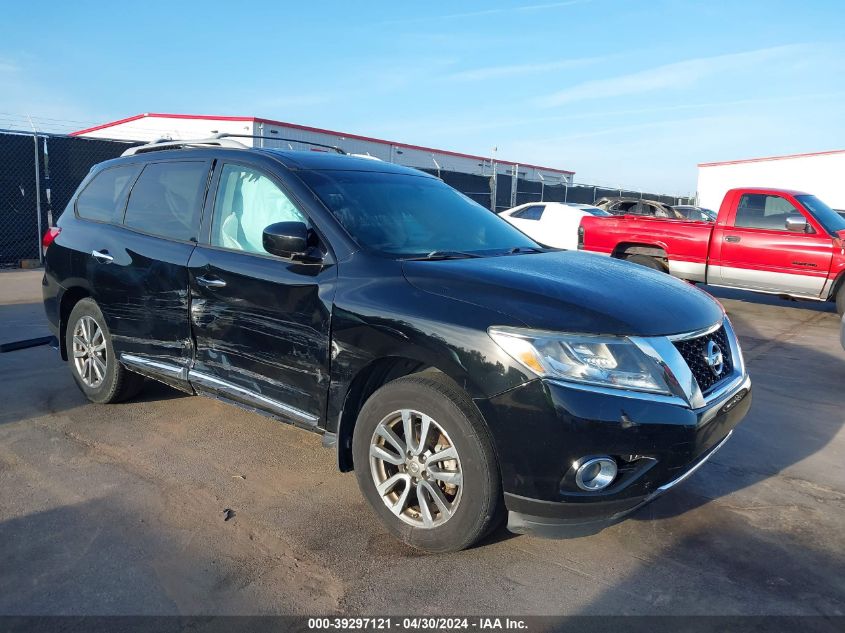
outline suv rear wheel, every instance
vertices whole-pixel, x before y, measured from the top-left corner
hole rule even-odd
[[[136,395],[143,385],[144,378],[125,369],[116,359],[110,335],[101,311],[95,301],[89,298],[83,298],[73,307],[67,325],[65,345],[73,376],[78,386],[88,399],[96,403],[112,403],[121,401]]]
[[[432,552],[457,551],[471,546],[492,530],[503,518],[503,508],[500,475],[486,427],[475,407],[463,391],[448,378],[439,374],[419,374],[392,381],[375,392],[362,407],[353,435],[353,456],[359,487],[375,512],[395,536],[413,547]]]

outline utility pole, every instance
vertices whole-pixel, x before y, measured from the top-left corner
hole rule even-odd
[[[490,207],[491,211],[495,213],[497,209],[497,165],[495,159],[497,148],[493,146],[491,154],[491,158],[492,174],[490,183],[491,195],[491,202]]]

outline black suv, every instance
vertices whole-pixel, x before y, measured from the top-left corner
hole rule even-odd
[[[173,145],[139,147],[134,153],[96,166],[81,184],[56,227],[48,232],[43,292],[46,311],[77,385],[93,403],[113,403],[136,395],[146,376],[182,390],[228,401],[322,434],[324,445],[335,448],[341,471],[355,470],[362,493],[390,531],[408,544],[428,551],[452,551],[472,545],[505,518],[511,531],[552,534],[576,524],[604,525],[685,479],[723,444],[750,407],[750,384],[735,335],[719,303],[695,287],[644,267],[588,253],[547,249],[433,176],[388,163],[326,152]]]

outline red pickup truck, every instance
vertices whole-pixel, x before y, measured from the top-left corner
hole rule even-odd
[[[579,228],[579,248],[642,264],[690,281],[822,301],[835,301],[839,314],[845,313],[845,219],[813,195],[797,191],[765,188],[741,188],[728,191],[722,203],[715,223],[627,215],[607,217],[585,216]]]

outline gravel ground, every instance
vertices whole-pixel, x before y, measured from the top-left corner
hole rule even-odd
[[[845,614],[845,353],[839,345],[838,320],[828,305],[789,302],[738,292],[718,291],[742,340],[755,391],[752,411],[723,450],[681,487],[622,522],[594,535],[566,540],[544,540],[498,532],[477,548],[454,555],[422,555],[389,538],[359,495],[353,475],[336,472],[333,451],[321,448],[320,437],[212,400],[187,396],[152,383],[138,400],[108,407],[89,404],[75,387],[65,363],[48,346],[0,354],[0,614],[284,614],[345,613],[446,614]],[[0,273],[0,330],[3,340],[43,335],[39,274]]]

